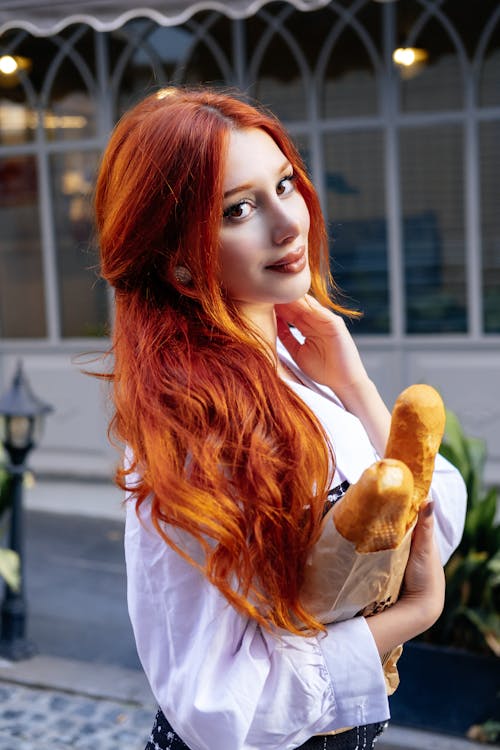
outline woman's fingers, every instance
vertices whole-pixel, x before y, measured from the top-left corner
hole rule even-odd
[[[285,321],[294,325],[305,335],[313,333],[317,333],[317,327],[318,323],[327,323],[331,325],[332,321],[335,317],[333,313],[325,308],[310,295],[306,296],[296,301],[289,303],[277,305],[275,307],[277,315],[284,319]]]
[[[279,338],[294,360],[297,358],[301,347],[301,343],[297,339],[290,330],[287,322],[277,314],[277,332]]]
[[[430,501],[420,510],[417,524],[413,535],[412,546],[413,551],[423,555],[429,555],[433,552],[434,538],[433,532],[434,528],[433,501]]]
[[[434,537],[433,503],[429,502],[420,512],[417,524],[413,535],[411,551],[406,570],[402,595],[420,601],[422,608],[429,612],[433,620],[437,619],[443,607],[445,586],[443,567],[442,566]]]

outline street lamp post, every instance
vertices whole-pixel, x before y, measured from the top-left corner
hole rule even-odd
[[[9,458],[7,470],[9,474],[10,512],[9,547],[19,556],[20,580],[19,587],[15,590],[6,583],[4,597],[0,613],[1,624],[0,639],[0,655],[15,661],[27,658],[35,653],[35,647],[26,638],[26,607],[23,568],[23,552],[24,540],[22,496],[26,457],[38,442],[42,432],[45,416],[53,409],[34,395],[19,363],[9,390],[0,399],[0,440]]]

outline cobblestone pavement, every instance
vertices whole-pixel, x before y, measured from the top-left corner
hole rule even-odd
[[[124,701],[96,698],[50,689],[28,687],[6,682],[0,682],[0,750],[144,750],[154,719],[155,709]],[[482,750],[487,746],[452,737],[389,727],[379,743],[380,750]]]
[[[154,719],[154,713],[151,709],[123,702],[96,699],[74,694],[4,683],[0,687],[0,750],[65,750],[69,749],[88,750],[143,750]]]

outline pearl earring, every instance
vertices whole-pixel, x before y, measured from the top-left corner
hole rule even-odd
[[[176,281],[181,284],[188,285],[192,281],[192,277],[191,273],[187,267],[182,265],[176,265],[173,270],[173,275]]]

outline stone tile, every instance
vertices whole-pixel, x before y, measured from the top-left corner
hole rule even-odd
[[[121,747],[130,750],[143,750],[154,719],[154,713],[142,707],[116,701],[93,699],[88,697],[16,685],[0,685],[0,750],[97,750],[116,750]]]

